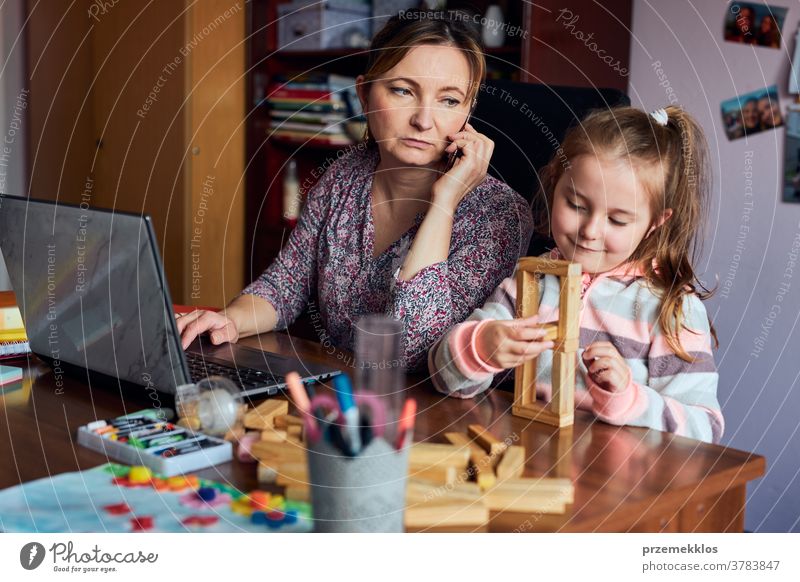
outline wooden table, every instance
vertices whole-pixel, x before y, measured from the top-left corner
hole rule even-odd
[[[510,415],[512,393],[495,389],[479,399],[465,400],[441,397],[424,377],[409,377],[409,391],[420,403],[415,432],[415,441],[445,442],[442,434],[448,431],[466,431],[468,424],[481,423],[499,438],[518,438],[529,454],[525,476],[570,477],[575,484],[575,502],[564,515],[492,513],[489,531],[714,531],[743,531],[746,483],[765,474],[765,459],[759,455],[699,442],[656,431],[611,426],[595,420],[588,414],[578,411],[574,427],[563,431]],[[121,396],[115,386],[90,386],[79,379],[63,377],[63,390],[57,389],[53,372],[35,358],[13,362],[27,367],[23,389],[0,395],[0,488],[58,473],[90,468],[107,461],[105,457],[76,444],[76,428],[88,422],[138,410],[151,405],[147,399],[136,401]],[[247,344],[278,352],[296,354],[309,359],[345,368],[351,360],[339,352],[328,354],[321,346],[280,333],[273,333],[243,340]],[[245,490],[257,488],[254,466],[233,462],[199,472],[202,477],[229,482]]]

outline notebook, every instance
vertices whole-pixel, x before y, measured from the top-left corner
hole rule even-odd
[[[30,353],[30,348],[23,324],[20,312],[16,305],[13,293],[9,292],[0,292],[0,360],[19,357]]]

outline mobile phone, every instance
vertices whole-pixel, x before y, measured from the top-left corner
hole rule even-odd
[[[446,165],[444,171],[444,173],[448,172],[454,165],[457,158],[461,157],[462,154],[460,149],[458,148],[453,152],[449,153]],[[473,99],[469,112],[466,119],[459,132],[464,131],[464,130],[472,115],[477,104],[477,100]]]

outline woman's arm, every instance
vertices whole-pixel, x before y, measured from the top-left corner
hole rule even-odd
[[[431,195],[431,205],[414,239],[400,272],[399,279],[403,281],[411,279],[427,267],[446,260],[450,254],[453,219],[456,209],[463,198],[483,181],[486,176],[494,145],[490,139],[474,130],[471,125],[466,124],[464,131],[448,136],[454,140],[445,150],[448,154],[460,148],[462,155],[456,161],[452,168],[434,183]]]
[[[465,320],[474,309],[482,304],[503,279],[513,272],[521,250],[527,247],[532,227],[530,211],[523,199],[509,188],[493,179],[488,179],[471,196],[475,196],[459,213],[458,222],[453,226],[452,243],[448,246],[449,254],[445,259],[422,268],[412,277],[405,280],[398,276],[394,281],[386,308],[386,314],[404,323],[404,356],[408,369],[414,369],[424,364],[427,350],[452,326]]]
[[[239,338],[271,331],[275,326],[277,315],[274,308],[269,302],[254,295],[242,295],[233,300],[226,308],[219,312],[202,310],[197,310],[177,318],[177,325],[183,349],[187,348],[197,336],[203,333],[208,333],[212,343],[216,345],[225,342],[236,342]]]
[[[177,324],[184,349],[200,334],[208,332],[212,343],[235,342],[238,338],[284,328],[300,314],[305,306],[311,291],[316,286],[318,240],[336,183],[339,165],[333,164],[309,192],[298,222],[278,256],[268,268],[221,312],[197,311],[177,319]]]
[[[339,188],[337,177],[342,166],[348,159],[342,158],[328,169],[310,191],[296,226],[291,233],[287,241],[273,262],[256,280],[243,290],[240,297],[253,296],[269,303],[272,308],[272,315],[260,307],[261,303],[252,301],[241,306],[237,303],[234,315],[249,330],[256,334],[257,323],[271,325],[271,329],[286,329],[302,312],[312,291],[316,289],[319,241],[331,202]]]

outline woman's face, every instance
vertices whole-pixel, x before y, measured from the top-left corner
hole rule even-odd
[[[761,32],[765,33],[771,31],[773,27],[773,18],[767,15],[762,18],[760,28]]]
[[[772,100],[768,97],[764,97],[759,100],[758,105],[760,119],[762,124],[766,127],[775,127],[781,124],[781,118],[779,109],[774,105]]]
[[[421,45],[410,50],[400,62],[368,86],[359,84],[359,94],[367,116],[370,131],[379,147],[382,160],[390,160],[397,164],[420,167],[437,165],[443,158],[444,150],[450,142],[447,136],[461,130],[468,116],[471,104],[467,97],[471,76],[469,62],[461,50],[451,46]]]

